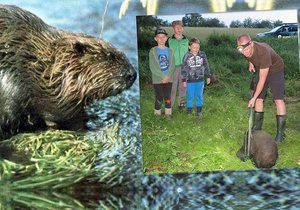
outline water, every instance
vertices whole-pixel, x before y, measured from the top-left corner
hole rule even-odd
[[[105,100],[96,102],[87,108],[87,112],[95,114],[99,117],[88,122],[89,130],[85,134],[92,139],[97,139],[105,133],[107,127],[119,124],[120,128],[115,139],[110,139],[104,143],[107,149],[99,153],[97,157],[99,169],[109,171],[113,165],[119,164],[125,166],[117,169],[116,176],[107,178],[105,182],[98,182],[96,178],[79,186],[77,185],[58,191],[12,191],[8,185],[1,186],[0,198],[1,208],[35,208],[39,209],[47,207],[54,209],[68,208],[75,209],[89,208],[132,209],[139,209],[141,204],[143,208],[188,209],[275,209],[280,207],[289,208],[300,208],[300,194],[299,169],[285,169],[266,171],[257,171],[225,172],[142,175],[142,164],[139,111],[139,94],[138,79],[130,89],[115,97],[111,97]],[[101,21],[106,1],[92,0],[87,1],[75,0],[56,1],[52,0],[42,2],[38,0],[26,1],[13,0],[7,1],[0,0],[1,5],[5,3],[17,5],[32,12],[44,20],[48,24],[67,31],[80,32],[99,37],[101,30]],[[119,21],[118,16],[121,1],[111,0],[105,20],[103,38],[124,52],[128,57],[133,65],[137,68],[135,15],[145,15],[146,11],[137,0],[130,3],[127,13]],[[203,2],[185,1],[189,4],[183,5],[184,1],[177,1],[173,4],[160,4],[158,11],[160,15],[181,14],[188,12],[207,12],[210,8],[207,1]],[[110,180],[117,184],[112,188],[108,189]]]

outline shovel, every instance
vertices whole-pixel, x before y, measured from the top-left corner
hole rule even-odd
[[[250,155],[251,138],[252,134],[253,117],[253,107],[251,107],[250,110],[249,122],[248,126],[249,125],[247,133],[246,131],[247,139],[247,143],[245,144],[244,153],[247,156],[245,157],[249,157]]]
[[[247,143],[245,144],[244,153],[247,156],[245,157],[249,157],[250,153],[251,139],[252,132],[253,118],[254,108],[252,107],[250,107],[249,121],[248,126],[248,131],[246,132],[247,138]],[[254,94],[254,75],[252,72],[250,87],[250,98],[252,98]]]

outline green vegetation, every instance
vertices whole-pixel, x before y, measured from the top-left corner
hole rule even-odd
[[[204,117],[201,121],[195,116],[189,117],[185,112],[179,113],[176,107],[173,113],[173,119],[169,121],[163,118],[158,120],[153,117],[153,91],[147,87],[141,91],[141,110],[144,171],[148,173],[177,172],[181,171],[190,172],[199,171],[224,170],[255,169],[251,161],[243,162],[238,159],[235,154],[241,146],[244,137],[244,133],[247,129],[248,125],[249,114],[246,107],[247,103],[246,98],[242,99],[238,91],[234,92],[229,91],[233,89],[229,87],[224,88],[224,92],[220,91],[215,91],[213,86],[205,89],[204,98],[205,102],[204,113]],[[299,140],[300,133],[299,126],[300,120],[296,118],[300,110],[300,106],[298,102],[297,104],[287,104],[289,115],[286,133],[287,137],[285,142],[279,145],[279,158],[275,166],[276,168],[291,167],[300,167],[300,162],[299,150],[300,146]],[[268,100],[265,109],[265,119],[263,129],[268,132],[274,137],[276,130],[275,114],[276,110],[270,99]]]
[[[45,131],[40,131],[33,133],[21,133],[9,139],[0,142],[0,209],[93,209],[97,208],[102,209],[117,209],[117,205],[124,206],[127,201],[126,199],[117,197],[107,189],[119,190],[120,183],[133,188],[139,183],[138,174],[131,174],[129,179],[125,176],[126,164],[131,151],[136,150],[136,146],[127,142],[132,141],[131,136],[124,136],[120,134],[122,125],[117,122],[95,131],[70,131],[49,129]],[[135,165],[134,158],[131,164]]]
[[[242,145],[244,134],[248,127],[249,113],[247,107],[249,96],[251,76],[248,72],[247,61],[235,49],[236,33],[231,29],[232,34],[212,33],[204,39],[200,31],[208,32],[200,29],[197,37],[201,39],[201,50],[206,52],[212,72],[218,76],[218,81],[210,86],[206,86],[204,92],[204,116],[201,121],[195,116],[187,116],[186,112],[179,113],[175,105],[172,120],[160,119],[155,119],[153,112],[154,98],[150,72],[148,68],[148,49],[139,49],[140,91],[142,132],[144,172],[148,173],[185,172],[204,171],[256,169],[250,160],[243,162],[238,159],[235,154]],[[269,38],[257,40],[269,43],[284,59],[286,76],[286,95],[289,101],[295,101],[289,99],[297,99],[294,103],[287,102],[288,119],[286,129],[286,140],[279,145],[279,158],[274,168],[300,167],[300,144],[299,140],[300,132],[300,121],[297,115],[300,111],[300,105],[299,101],[300,93],[298,54],[298,43],[296,38],[282,39]],[[276,133],[276,109],[270,97],[267,98],[265,106],[265,118],[263,129],[274,137]],[[192,37],[197,33],[189,28],[185,28],[185,33],[188,37]]]
[[[248,34],[252,37],[256,37],[254,36],[258,33],[269,31],[271,29],[261,28],[228,28],[208,27],[185,27],[184,30],[188,33],[184,33],[189,37],[196,37],[200,39],[202,41],[206,40],[211,34],[220,34],[218,35],[224,34],[231,35],[236,37],[241,34],[246,33],[244,34]],[[168,33],[168,34],[172,34],[174,32],[173,31],[172,27],[164,27]]]
[[[12,187],[14,189],[39,189],[44,187],[48,189],[50,185],[55,189],[70,185],[79,181],[87,176],[92,174],[92,169],[98,152],[101,148],[101,144],[87,139],[83,134],[76,134],[75,132],[54,130],[44,132],[35,134],[31,133],[20,134],[15,136],[8,140],[2,141],[0,146],[10,148],[11,151],[10,160],[3,159],[0,163],[0,175],[1,181],[13,180]],[[17,170],[21,177],[15,174]],[[27,175],[28,177],[24,179]]]
[[[114,153],[114,148],[118,149],[124,146],[124,139],[119,136],[120,125],[117,123],[97,132],[97,134],[87,134],[86,132],[57,130],[50,129],[50,130],[33,133],[23,133],[16,135],[9,139],[0,142],[0,186],[1,184],[0,198],[1,204],[8,203],[3,209],[11,209],[11,200],[13,200],[19,205],[23,205],[35,209],[84,209],[83,202],[69,196],[65,196],[59,193],[65,192],[69,195],[81,193],[76,191],[82,186],[89,186],[92,194],[92,188],[104,183],[108,186],[114,186],[120,182],[119,175],[123,168],[124,164]],[[45,194],[38,192],[43,190]],[[87,190],[85,196],[89,196]]]
[[[247,70],[247,62],[236,50],[236,37],[243,33],[249,34],[251,37],[255,37],[255,34],[264,31],[263,29],[253,29],[237,28],[233,29],[225,28],[205,28],[185,27],[185,33],[189,38],[196,37],[200,39],[201,43],[201,50],[205,51],[208,57],[211,69],[217,74],[226,78],[232,74],[238,73],[242,73],[249,76]],[[298,43],[297,38],[278,39],[276,38],[262,38],[258,39],[254,38],[254,40],[266,42],[272,46],[282,57],[284,59],[285,65],[286,76],[293,82],[299,78],[298,47],[297,49]],[[138,37],[139,41],[139,73],[141,84],[151,83],[151,77],[150,70],[148,66],[148,54],[151,47],[155,45],[153,28],[148,28],[146,29],[141,27]],[[172,28],[166,28],[168,34],[172,34]],[[288,94],[291,90],[287,84]]]

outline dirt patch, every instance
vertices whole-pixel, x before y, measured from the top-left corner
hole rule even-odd
[[[166,171],[166,170],[162,165],[158,164],[154,164],[150,166],[146,168],[145,167],[144,173],[150,173],[156,171]]]
[[[300,102],[300,96],[293,96],[291,97],[286,97],[285,100],[286,103],[296,103]]]

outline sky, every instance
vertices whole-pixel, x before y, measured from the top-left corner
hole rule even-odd
[[[273,21],[280,20],[284,23],[297,23],[297,10],[274,10],[270,11],[254,11],[238,12],[216,13],[205,13],[201,14],[203,18],[217,18],[228,26],[230,25],[231,21],[236,20],[240,20],[241,22],[245,19],[249,17],[254,20],[268,20],[272,22]],[[186,15],[182,14],[184,15],[177,15],[159,16],[157,17],[171,22],[174,20],[180,20]]]

